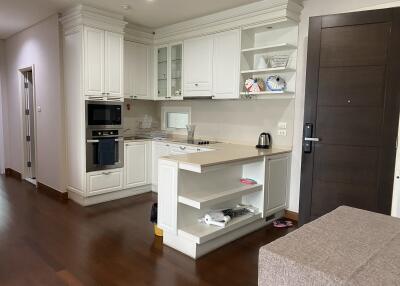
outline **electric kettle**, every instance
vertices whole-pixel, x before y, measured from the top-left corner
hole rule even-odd
[[[262,132],[259,137],[258,144],[256,146],[257,148],[268,149],[270,148],[271,144],[271,135],[268,133]]]

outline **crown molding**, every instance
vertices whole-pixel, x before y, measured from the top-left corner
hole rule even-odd
[[[154,42],[154,31],[146,27],[140,26],[131,23],[127,23],[129,24],[125,27],[125,35],[124,35],[126,40],[131,41],[137,42],[145,44],[153,44]]]
[[[83,5],[78,5],[62,12],[60,20],[62,24],[65,35],[77,30],[79,26],[85,25],[97,28],[124,34],[126,40],[137,42],[150,45],[154,44],[158,45],[200,36],[212,34],[234,29],[248,29],[254,27],[284,23],[288,23],[294,25],[300,22],[300,13],[303,8],[302,4],[303,0],[264,0],[223,11],[170,25],[153,30],[149,28],[126,22],[123,15],[118,14]]]
[[[85,25],[113,32],[120,33],[124,33],[124,27],[128,24],[124,19],[123,15],[118,14],[102,10],[84,5],[77,5],[61,13],[62,15],[60,21],[63,27],[64,33],[68,33],[70,29],[71,31],[78,26]]]
[[[266,25],[289,21],[297,23],[300,21],[300,13],[303,8],[301,0],[266,0],[241,6],[205,16],[156,29],[154,39],[155,44],[160,44],[172,41],[180,40],[187,38],[205,35],[238,28],[248,28],[254,26]]]

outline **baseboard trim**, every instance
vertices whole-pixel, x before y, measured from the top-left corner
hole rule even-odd
[[[22,174],[17,171],[14,170],[10,168],[5,168],[5,174],[7,177],[11,177],[16,179],[18,180],[22,180]]]
[[[39,192],[62,202],[67,202],[68,200],[68,194],[67,192],[63,193],[56,190],[42,183],[38,182],[37,183],[37,188],[38,192]]]
[[[150,192],[152,192],[151,185],[145,185],[145,186],[128,189],[125,189],[108,193],[92,196],[85,196],[81,193],[79,193],[69,190],[68,194],[69,198],[78,204],[82,206],[89,206],[93,205],[107,202],[124,198]]]
[[[295,221],[298,222],[299,218],[299,217],[298,213],[292,211],[286,210],[285,209],[284,217]]]

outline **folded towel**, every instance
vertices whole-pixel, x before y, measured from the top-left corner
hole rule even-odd
[[[106,165],[114,165],[116,161],[116,147],[117,141],[116,143],[115,138],[109,138],[105,139],[101,139],[99,140],[98,153],[98,161],[99,165],[105,166]]]

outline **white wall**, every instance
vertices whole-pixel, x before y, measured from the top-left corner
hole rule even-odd
[[[260,132],[270,132],[273,138],[273,145],[276,147],[291,147],[292,143],[294,106],[293,101],[280,99],[282,100],[192,100],[172,102],[162,102],[160,106],[187,106],[191,107],[191,122],[196,125],[196,129],[195,136],[213,140],[220,140],[225,142],[238,143],[256,146]],[[277,135],[277,124],[282,121],[286,122],[288,136],[284,137]]]
[[[19,172],[23,172],[23,147],[21,126],[21,109],[22,99],[19,93],[19,69],[34,65],[35,73],[36,106],[40,106],[42,111],[36,113],[37,123],[37,177],[38,181],[60,191],[65,191],[65,184],[64,173],[65,163],[62,92],[61,77],[60,46],[60,40],[58,16],[54,15],[39,23],[7,39],[5,45],[7,72],[7,99],[8,121],[6,151],[6,166]]]
[[[4,173],[5,164],[4,151],[4,120],[2,120],[6,117],[5,113],[6,109],[4,105],[6,93],[6,78],[5,71],[6,73],[5,66],[5,44],[4,40],[0,40],[0,173]]]
[[[301,173],[301,157],[303,120],[305,91],[305,81],[307,57],[306,58],[307,51],[308,31],[309,17],[347,12],[358,10],[385,8],[396,6],[400,6],[400,1],[370,0],[307,0],[303,3],[304,7],[302,12],[299,30],[298,67],[297,65],[297,88],[295,104],[295,120],[293,140],[292,166],[289,210],[297,212],[299,208],[300,179]]]

